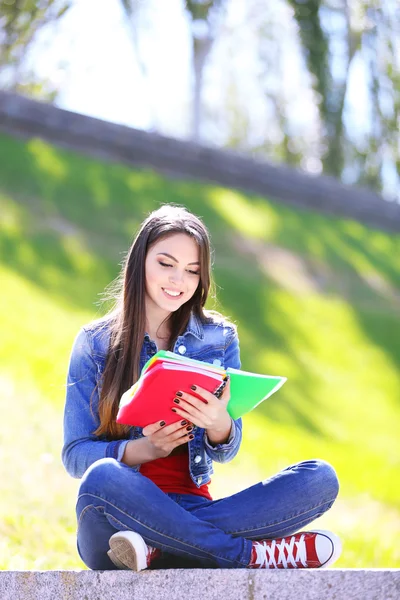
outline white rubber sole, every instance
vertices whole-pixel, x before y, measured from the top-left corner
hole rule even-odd
[[[326,568],[334,563],[340,557],[342,550],[342,542],[338,536],[331,532],[326,530],[322,530],[312,529],[312,532],[323,535],[327,537],[332,540],[333,546],[333,551],[331,557],[319,568]]]
[[[138,572],[147,568],[147,547],[143,539],[138,533],[130,531],[121,531],[111,536],[109,543],[111,551],[108,554],[113,563],[120,569],[126,569]]]

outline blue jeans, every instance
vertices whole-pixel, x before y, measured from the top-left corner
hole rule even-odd
[[[78,551],[83,561],[90,569],[99,570],[116,569],[107,554],[110,537],[119,530],[132,530],[139,533],[147,544],[162,549],[162,558],[159,563],[158,568],[169,567],[245,568],[249,564],[253,539],[270,539],[290,535],[320,516],[331,507],[338,493],[338,482],[334,469],[326,462],[319,460],[309,460],[290,466],[268,479],[229,497],[212,501],[195,495],[167,494],[162,491],[149,479],[112,458],[106,458],[97,461],[87,470],[81,482],[77,503],[78,530],[77,539]]]

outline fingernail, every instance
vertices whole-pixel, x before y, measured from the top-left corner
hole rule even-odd
[[[176,397],[173,401],[174,403],[179,404],[180,402],[181,401],[177,398]]]
[[[190,431],[194,428],[190,426],[186,427],[187,432],[188,431]]]
[[[190,440],[194,439],[194,435],[192,434],[190,435],[189,436],[189,440]]]
[[[161,428],[162,427],[165,425],[165,421],[161,421],[160,424]]]
[[[182,397],[182,395],[183,395],[181,391],[177,391],[176,394],[176,396]]]
[[[175,408],[172,408],[171,410],[176,413],[177,412]]]
[[[191,389],[195,391],[197,388],[194,384],[193,386],[192,384]]]
[[[186,420],[182,420],[184,421],[181,421],[181,424],[182,426],[187,425],[187,421]]]

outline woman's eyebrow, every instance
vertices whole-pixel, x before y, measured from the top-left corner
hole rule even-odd
[[[158,253],[157,256],[162,255],[166,256],[178,263],[180,262],[176,259],[176,258],[169,254],[164,252],[160,253]],[[197,261],[195,262],[188,263],[188,265],[197,265],[201,264]]]

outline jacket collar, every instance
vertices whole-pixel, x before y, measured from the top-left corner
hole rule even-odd
[[[190,316],[188,324],[187,329],[184,335],[188,333],[190,333],[200,340],[202,341],[204,338],[204,328],[202,323],[199,317],[192,312]]]

